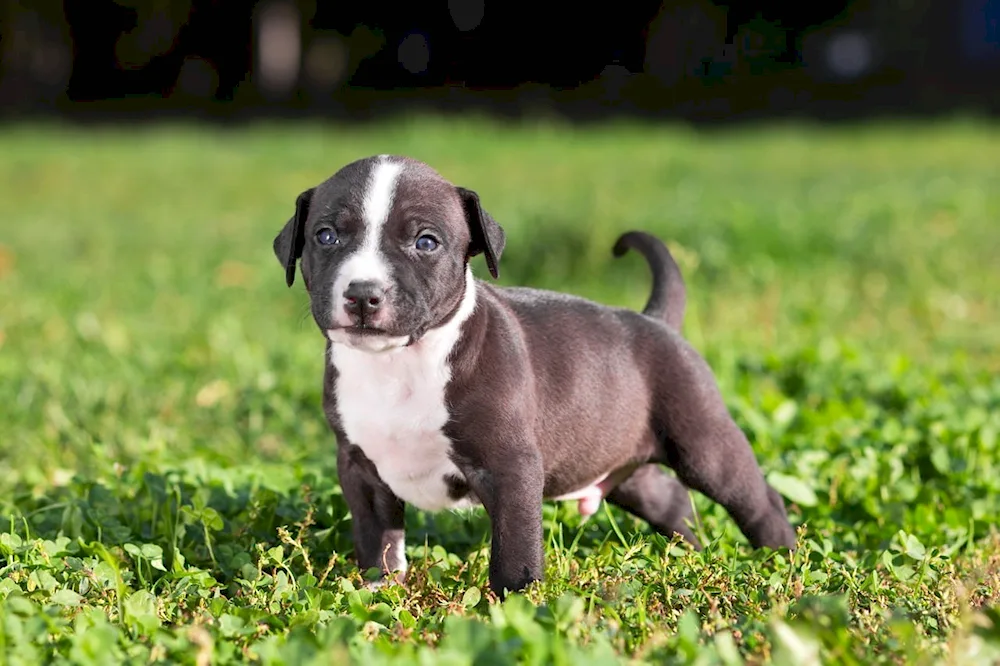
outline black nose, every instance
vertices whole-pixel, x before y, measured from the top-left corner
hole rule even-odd
[[[363,319],[377,312],[384,301],[385,291],[378,283],[371,281],[356,281],[350,283],[344,293],[344,308],[350,315],[358,315]]]

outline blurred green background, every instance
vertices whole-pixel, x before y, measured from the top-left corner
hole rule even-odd
[[[56,469],[88,469],[98,461],[197,453],[229,460],[294,457],[330,444],[317,407],[322,348],[301,281],[288,291],[271,250],[271,240],[293,211],[295,196],[355,158],[382,152],[404,153],[429,163],[454,182],[476,190],[508,235],[500,282],[564,290],[612,304],[641,308],[649,291],[649,272],[637,254],[615,261],[609,249],[623,229],[647,229],[669,242],[683,268],[689,291],[686,335],[709,359],[725,355],[758,355],[832,339],[878,353],[906,351],[927,364],[962,353],[983,367],[997,369],[1000,231],[1000,132],[974,123],[890,125],[827,130],[802,126],[702,133],[661,126],[623,124],[585,130],[549,124],[514,129],[496,123],[422,120],[360,128],[305,126],[216,131],[183,126],[117,130],[29,127],[0,133],[0,286],[5,452],[20,462],[0,472],[1,484],[50,482]],[[489,278],[477,258],[477,274]]]

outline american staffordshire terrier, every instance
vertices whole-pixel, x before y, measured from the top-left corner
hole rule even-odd
[[[428,165],[406,157],[381,155],[355,161],[297,198],[294,214],[274,240],[273,249],[292,287],[298,259],[316,324],[327,340],[323,409],[337,441],[338,474],[351,515],[356,559],[362,571],[373,567],[401,579],[407,565],[404,550],[404,503],[429,511],[482,505],[491,519],[490,587],[501,597],[543,578],[542,500],[576,500],[581,514],[594,514],[603,498],[637,516],[665,535],[679,534],[696,548],[701,547],[690,526],[690,487],[723,505],[754,547],[796,547],[781,495],[767,484],[745,436],[729,415],[709,366],[679,333],[685,305],[685,285],[665,244],[642,231],[624,234],[613,249],[617,257],[634,248],[647,258],[653,273],[653,292],[643,313],[598,304],[572,295],[519,287],[502,288],[474,278],[468,260],[482,253],[494,279],[505,244],[505,231],[483,208],[476,192],[449,183]]]

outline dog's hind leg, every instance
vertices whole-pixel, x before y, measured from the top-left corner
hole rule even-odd
[[[685,427],[667,437],[664,446],[666,461],[676,472],[685,485],[704,494],[722,505],[733,518],[754,547],[794,548],[796,544],[795,532],[788,521],[782,497],[765,480],[746,437],[732,419],[726,416],[699,423],[699,419],[685,420]]]
[[[683,484],[704,494],[725,508],[754,547],[795,548],[796,535],[788,520],[782,498],[766,481],[747,438],[731,417],[708,365],[687,343],[675,338],[674,347],[655,359],[663,364],[658,374],[651,414],[660,450],[654,459],[673,468]]]
[[[691,498],[688,489],[677,479],[669,475],[657,464],[651,463],[641,466],[608,494],[606,498],[610,503],[626,510],[649,523],[653,528],[668,537],[672,537],[675,533],[680,535],[697,549],[701,550],[701,544],[686,521],[692,518]]]

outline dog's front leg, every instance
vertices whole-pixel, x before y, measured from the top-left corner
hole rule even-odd
[[[490,460],[460,465],[470,487],[486,509],[491,522],[490,587],[502,600],[508,592],[521,591],[533,582],[542,580],[544,567],[542,512],[544,473],[541,456],[535,447],[525,442],[513,444],[508,440],[505,445],[492,448],[495,453],[506,450],[503,454],[489,456]]]
[[[383,583],[386,575],[397,571],[396,581],[401,583],[407,567],[404,539],[404,515],[405,505],[378,476],[374,466],[355,445],[351,445],[342,434],[338,438],[338,475],[345,499],[352,517],[352,530],[357,562],[362,574],[372,568],[379,568],[383,575],[374,585]]]

